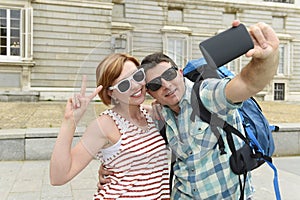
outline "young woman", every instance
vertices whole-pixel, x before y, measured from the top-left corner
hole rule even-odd
[[[135,58],[126,54],[118,54],[108,55],[99,65],[96,71],[97,84],[97,88],[90,96],[86,96],[85,92],[86,88],[86,78],[83,78],[81,92],[73,98],[70,98],[67,103],[65,113],[59,134],[52,155],[50,165],[50,179],[52,185],[62,185],[68,182],[87,166],[93,158],[100,159],[106,168],[113,172],[109,177],[111,181],[104,186],[104,189],[100,190],[94,195],[94,199],[169,199],[169,176],[167,150],[165,144],[147,110],[141,105],[145,99],[145,74],[143,69],[138,69],[139,63]],[[89,102],[98,94],[105,106],[113,105],[99,115],[87,128],[80,141],[73,149],[71,145],[76,126],[86,110]]]

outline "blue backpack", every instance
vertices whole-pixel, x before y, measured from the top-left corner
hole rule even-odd
[[[225,150],[224,141],[217,127],[223,129],[226,133],[226,138],[231,154],[229,162],[232,170],[235,174],[239,175],[241,195],[239,199],[243,199],[245,182],[246,178],[248,172],[260,166],[266,162],[274,170],[274,177],[273,182],[276,198],[277,200],[281,199],[279,190],[277,169],[272,162],[271,156],[273,155],[275,147],[272,132],[279,130],[278,126],[270,125],[268,121],[263,114],[261,109],[257,102],[252,97],[243,102],[242,107],[238,109],[245,130],[246,136],[222,119],[218,117],[218,115],[207,110],[201,101],[199,94],[199,88],[203,80],[207,78],[218,78],[233,77],[234,75],[224,66],[214,69],[207,64],[204,58],[189,61],[183,70],[183,73],[185,77],[194,82],[193,93],[191,96],[191,102],[193,109],[193,111],[190,117],[193,122],[195,119],[195,115],[199,117],[210,125],[212,131],[218,140],[218,145],[221,155],[227,153]],[[236,135],[244,141],[244,146],[239,149],[235,149],[234,140],[233,142],[232,134]],[[244,186],[242,183],[240,175],[244,175]]]

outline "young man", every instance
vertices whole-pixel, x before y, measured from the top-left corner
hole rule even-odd
[[[166,133],[169,145],[176,157],[176,161],[174,165],[174,183],[172,191],[171,199],[239,199],[240,195],[240,185],[238,176],[231,171],[229,164],[229,159],[230,153],[221,155],[217,143],[217,138],[212,132],[209,125],[198,118],[193,123],[190,119],[192,109],[190,100],[192,91],[193,83],[183,77],[182,73],[178,71],[175,63],[167,56],[161,53],[155,53],[145,57],[142,62],[142,66],[146,73],[146,87],[149,94],[163,106],[161,113],[166,122]],[[278,64],[278,51],[279,41],[275,33],[272,28],[264,23],[259,23],[248,28],[249,32],[254,42],[255,47],[246,53],[246,57],[252,57],[252,60],[243,68],[239,74],[232,79],[227,78],[223,79],[207,79],[202,82],[199,92],[201,100],[206,108],[210,111],[216,113],[239,130],[243,132],[243,128],[236,109],[241,106],[242,102],[262,90],[269,82],[273,77],[276,72]],[[245,193],[244,198],[251,199],[253,191],[250,181],[252,177],[248,176],[246,183]],[[241,144],[237,138],[233,138],[238,149]],[[237,26],[240,21],[234,21],[232,26]],[[228,153],[230,151],[226,142],[225,147]],[[223,138],[226,134],[221,130]]]

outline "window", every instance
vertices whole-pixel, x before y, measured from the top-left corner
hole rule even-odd
[[[225,29],[221,29],[215,34],[218,34],[224,31],[230,27],[231,27],[232,22],[236,19],[237,19],[237,9],[233,8],[228,8],[227,7],[226,12],[223,12],[222,17],[222,24],[224,28]],[[239,68],[240,58],[238,58],[224,65],[235,75],[239,72]]]
[[[285,98],[285,84],[283,83],[275,83],[274,86],[274,100],[284,100]]]
[[[285,66],[285,58],[284,54],[285,56],[284,51],[285,49],[283,45],[280,45],[279,48],[279,62],[277,71],[277,75],[284,75],[285,73],[284,64]]]
[[[285,28],[285,17],[275,16],[273,16],[272,19],[272,25],[273,29],[277,32],[283,32],[283,31]]]
[[[279,63],[276,76],[288,76],[289,74],[290,67],[289,64],[290,60],[289,47],[289,43],[285,43],[283,40],[279,46]]]
[[[2,56],[20,56],[20,40],[21,36],[20,31],[20,10],[4,9],[0,9],[0,36],[1,40],[0,47],[0,52]]]
[[[294,0],[265,0],[263,1],[270,2],[274,2],[287,3],[294,4]]]
[[[161,30],[163,34],[163,52],[172,58],[179,68],[183,68],[187,62],[189,58],[191,50],[191,42],[189,39],[190,34],[191,35],[192,31],[188,27],[178,26],[172,26],[166,25],[168,26],[164,26]]]
[[[123,4],[116,3],[113,5],[112,16],[114,19],[117,18],[121,18],[125,17],[125,5]]]
[[[182,9],[168,8],[168,22],[183,22],[183,13]]]
[[[186,63],[187,57],[187,39],[183,38],[175,37],[168,37],[167,40],[167,55],[171,57],[177,65],[180,68],[184,67]]]
[[[32,23],[31,25],[32,19],[32,9],[8,9],[0,8],[0,60],[8,61],[15,60],[32,60]]]
[[[227,27],[231,27],[232,22],[237,18],[236,15],[236,13],[223,13],[222,23],[223,23],[225,29],[227,29]]]

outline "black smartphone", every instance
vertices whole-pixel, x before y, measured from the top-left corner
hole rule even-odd
[[[235,59],[244,54],[251,49],[254,48],[254,45],[251,37],[245,25],[241,24],[239,26],[228,29],[200,43],[199,46],[202,53],[209,66],[216,68],[222,66],[227,63]]]

